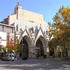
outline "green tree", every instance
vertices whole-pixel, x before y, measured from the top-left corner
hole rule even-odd
[[[52,33],[54,37],[55,38],[50,41],[54,44],[56,43],[56,45],[54,46],[60,45],[64,47],[62,48],[65,48],[70,45],[70,8],[69,7],[65,8],[63,5],[59,10],[54,17],[53,21],[54,19],[54,24],[52,26],[53,30]]]

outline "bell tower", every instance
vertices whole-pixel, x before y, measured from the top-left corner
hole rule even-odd
[[[19,15],[21,12],[22,8],[19,3],[20,2],[18,2],[14,9],[14,14],[16,14],[16,18],[18,19]]]
[[[19,12],[17,11],[20,9],[22,9],[22,8],[19,3],[20,2],[18,2],[14,9],[14,12],[15,14]]]

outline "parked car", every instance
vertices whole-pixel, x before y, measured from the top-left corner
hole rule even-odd
[[[9,60],[7,55],[4,55],[0,58],[3,60],[8,61]]]
[[[8,60],[14,61],[15,60],[15,56],[14,53],[9,53],[8,56]]]
[[[1,58],[2,60],[9,61],[14,61],[15,60],[15,56],[14,53],[9,53],[8,55],[4,54]]]

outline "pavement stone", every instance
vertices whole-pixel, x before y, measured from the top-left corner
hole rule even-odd
[[[51,58],[46,58],[48,59],[33,59],[23,60],[9,61],[1,61],[0,59],[0,70],[70,70],[70,60],[64,60],[66,61],[62,60],[61,60],[53,58],[49,59]]]

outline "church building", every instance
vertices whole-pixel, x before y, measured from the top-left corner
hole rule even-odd
[[[21,44],[23,49],[21,50],[20,54],[22,59],[33,58],[37,57],[39,55],[41,57],[45,57],[43,56],[47,55],[48,42],[49,38],[48,33],[50,28],[48,23],[45,22],[43,16],[40,14],[33,12],[25,10],[23,10],[21,6],[20,7],[19,3],[15,6],[14,11],[14,13],[10,15],[5,19],[4,20],[3,22],[2,20],[0,27],[2,25],[6,27],[6,26],[11,29],[7,30],[7,31],[3,31],[0,32],[5,32],[8,34],[11,33],[12,37],[10,38],[14,38],[13,34],[16,35],[16,40],[19,40],[20,45]],[[10,32],[6,32],[8,31],[11,30]]]

